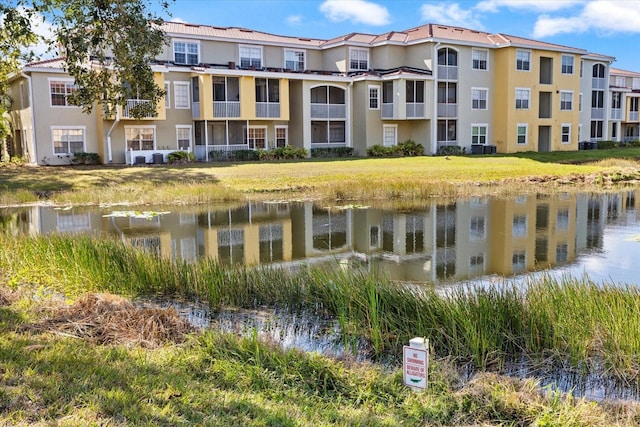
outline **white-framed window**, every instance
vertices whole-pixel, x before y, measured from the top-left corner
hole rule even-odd
[[[573,92],[571,91],[561,91],[560,94],[560,109],[564,111],[572,111],[573,109]]]
[[[349,70],[369,70],[369,53],[368,49],[354,48],[349,48]]]
[[[517,144],[520,145],[526,145],[528,141],[528,124],[519,123],[518,125],[517,123]]]
[[[512,237],[525,237],[527,234],[527,215],[514,215],[512,225]]]
[[[531,71],[531,51],[525,50],[516,50],[516,69],[520,71]]]
[[[156,149],[156,137],[155,126],[152,125],[148,126],[125,126],[125,137],[127,150],[152,150]]]
[[[566,263],[568,260],[568,244],[566,243],[558,243],[556,247],[556,263]]]
[[[74,153],[85,152],[85,126],[53,126],[51,129],[52,133],[53,151],[54,154],[70,154]]]
[[[379,110],[380,108],[380,86],[370,85],[368,87],[369,105],[369,109],[372,110]]]
[[[73,79],[49,79],[50,99],[50,105],[53,107],[76,107],[69,103],[68,97],[74,93],[78,89]]]
[[[267,144],[266,136],[267,126],[249,126],[245,135],[245,142],[249,147],[251,149],[267,149]]]
[[[173,81],[174,89],[174,107],[177,109],[190,109],[190,82]]]
[[[165,107],[166,109],[170,109],[171,107],[171,98],[170,96],[171,82],[166,81],[164,84],[165,94]]]
[[[275,148],[284,147],[288,145],[288,126],[286,125],[276,125],[275,128]]]
[[[569,209],[567,208],[562,208],[558,210],[557,215],[556,229],[559,230],[568,230],[569,228],[569,220],[570,222]]]
[[[561,143],[564,144],[570,144],[571,142],[571,124],[569,123],[563,123],[561,126]]]
[[[240,68],[262,68],[262,64],[263,50],[261,46],[254,46],[243,45],[239,46]]]
[[[176,133],[177,149],[186,151],[190,149],[192,144],[192,125],[176,125]]]
[[[572,55],[562,55],[561,62],[561,70],[562,74],[574,74],[574,56]]]
[[[487,110],[488,88],[472,88],[472,109],[477,110]]]
[[[512,268],[514,273],[522,272],[526,270],[526,252],[524,251],[514,251],[512,257]]]
[[[484,216],[472,216],[470,222],[470,237],[473,239],[481,239],[486,237],[486,220]]]
[[[200,63],[199,59],[200,45],[197,41],[174,40],[173,44],[174,60],[175,64],[196,65]]]
[[[611,108],[614,109],[620,109],[622,104],[622,93],[620,92],[612,92],[611,103]]]
[[[515,88],[515,109],[529,109],[530,89],[526,88]]]
[[[482,49],[472,49],[472,69],[477,70],[481,70],[486,71],[488,68],[488,50]]]
[[[471,144],[486,144],[487,138],[488,124],[471,124]]]
[[[304,71],[306,67],[305,64],[305,57],[306,55],[304,50],[285,49],[284,52],[285,61],[284,68],[294,71]]]
[[[398,134],[397,129],[398,129],[397,125],[393,124],[384,124],[383,127],[383,146],[393,146],[397,145],[397,140]]]
[[[616,76],[615,79],[615,86],[618,87],[625,87],[626,85],[625,77],[621,76]]]
[[[470,256],[469,264],[470,270],[470,274],[476,275],[477,274],[482,274],[484,271],[484,253],[478,253],[478,254]]]

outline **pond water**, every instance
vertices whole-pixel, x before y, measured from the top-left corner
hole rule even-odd
[[[444,205],[434,204],[417,209],[398,211],[356,206],[325,206],[310,202],[298,203],[256,202],[233,206],[145,207],[124,210],[120,207],[77,207],[59,208],[40,206],[16,209],[0,209],[0,227],[15,233],[38,234],[60,233],[108,235],[140,249],[169,259],[194,262],[200,257],[211,257],[224,264],[273,265],[294,267],[301,264],[323,265],[366,270],[384,275],[393,280],[451,286],[460,283],[483,282],[506,278],[516,279],[536,274],[587,276],[598,282],[637,283],[640,271],[640,189],[606,194],[529,195],[510,198],[474,198]]]

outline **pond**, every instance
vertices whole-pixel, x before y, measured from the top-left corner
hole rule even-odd
[[[16,209],[0,209],[0,227],[13,232],[33,235],[54,233],[93,234],[117,238],[130,245],[172,260],[194,262],[201,257],[211,257],[224,264],[273,265],[294,268],[299,265],[336,266],[347,269],[363,269],[399,281],[448,286],[464,283],[484,282],[510,278],[516,280],[538,274],[588,276],[596,282],[635,283],[640,275],[640,190],[602,194],[529,195],[510,198],[473,198],[444,205],[434,203],[418,209],[398,211],[373,208],[362,205],[336,206],[319,205],[311,202],[255,202],[232,206],[142,207],[136,209],[116,207],[73,207],[59,208],[38,206]]]

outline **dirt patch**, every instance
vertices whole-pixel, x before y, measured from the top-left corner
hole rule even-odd
[[[3,286],[0,286],[0,307],[4,307],[10,305],[18,299],[17,293]]]
[[[137,345],[147,348],[153,348],[165,343],[179,343],[184,341],[186,334],[194,331],[193,327],[180,317],[174,308],[138,308],[128,300],[111,294],[87,294],[70,306],[59,307],[53,310],[50,317],[38,324],[28,326],[27,329],[43,332],[50,331],[61,334],[85,339],[98,344],[114,344]]]

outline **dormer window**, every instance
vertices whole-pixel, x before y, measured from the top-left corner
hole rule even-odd
[[[369,53],[368,49],[350,48],[349,53],[349,58],[350,70],[361,70],[365,71],[369,69]]]
[[[176,64],[195,65],[199,64],[199,43],[195,42],[181,41],[174,41],[173,45],[174,55],[174,61]]]
[[[240,67],[245,68],[262,68],[262,48],[257,46],[240,46],[239,49],[240,63]]]
[[[296,71],[304,71],[305,67],[305,50],[295,50],[285,49],[284,53],[285,59],[285,69]]]

